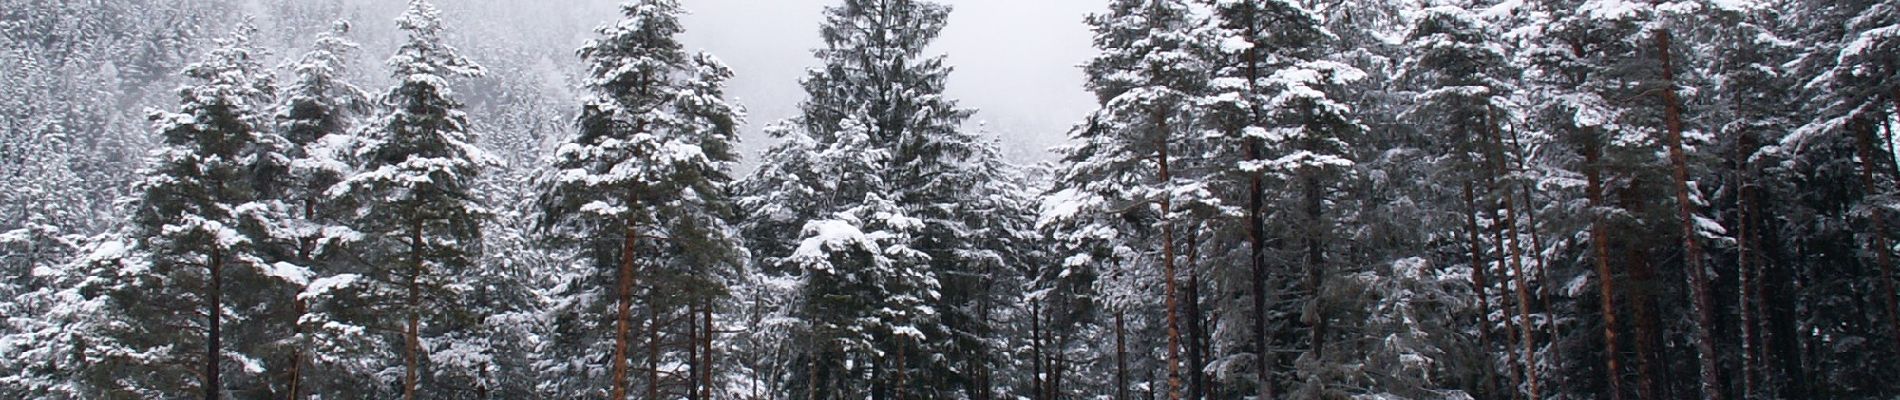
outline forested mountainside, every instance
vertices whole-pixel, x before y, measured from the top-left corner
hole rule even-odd
[[[1099,54],[1079,68],[1100,108],[1080,116],[1056,162],[1019,166],[945,89],[955,56],[932,52],[954,5],[924,0],[837,0],[823,11],[797,117],[767,123],[765,152],[742,151],[746,111],[726,93],[738,70],[679,41],[685,29],[747,29],[683,24],[689,0],[629,0],[616,16],[559,12],[512,16],[489,0],[448,3],[275,0],[0,0],[0,397],[27,399],[1163,399],[1900,399],[1900,312],[1894,260],[1900,177],[1894,137],[1900,100],[1900,0],[1106,0],[1086,19]],[[536,30],[561,23],[599,26],[584,40]]]

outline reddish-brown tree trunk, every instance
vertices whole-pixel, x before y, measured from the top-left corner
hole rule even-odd
[[[1181,340],[1178,307],[1177,272],[1175,264],[1174,225],[1171,215],[1171,181],[1169,153],[1168,147],[1170,134],[1165,110],[1158,108],[1155,112],[1158,176],[1157,182],[1163,187],[1158,203],[1161,215],[1163,271],[1165,282],[1165,294],[1167,330],[1166,367],[1168,372],[1169,400],[1178,400],[1182,398],[1182,378],[1180,368],[1180,352]]]
[[[1593,142],[1585,148],[1587,182],[1587,197],[1592,208],[1590,230],[1591,251],[1596,273],[1599,279],[1600,311],[1603,317],[1603,338],[1605,345],[1604,354],[1609,393],[1612,400],[1622,400],[1622,372],[1619,362],[1620,357],[1617,320],[1615,278],[1609,263],[1609,250],[1607,228],[1601,209],[1608,206],[1604,194],[1601,160],[1601,146]]]
[[[1719,354],[1715,351],[1715,314],[1712,290],[1703,263],[1703,254],[1694,217],[1696,207],[1689,192],[1687,159],[1683,148],[1681,108],[1674,82],[1674,68],[1671,56],[1671,33],[1666,29],[1656,32],[1655,39],[1665,87],[1662,91],[1665,108],[1669,151],[1675,182],[1675,192],[1685,248],[1685,264],[1687,268],[1697,329],[1695,340],[1700,359],[1701,387],[1706,399],[1721,400],[1725,397],[1722,388]]]
[[[637,226],[632,218],[628,218],[624,231],[615,297],[616,301],[616,317],[615,340],[612,364],[611,400],[623,400],[627,398],[629,387],[629,375],[630,365],[629,354],[632,331],[632,319],[631,310],[633,293],[637,278],[635,265],[638,239]]]
[[[715,357],[714,341],[717,334],[713,312],[714,304],[711,299],[706,299],[701,307],[702,325],[701,348],[702,366],[703,370],[700,376],[700,380],[702,400],[713,400],[715,388],[714,384],[715,380],[714,375],[718,370]]]
[[[1473,288],[1479,303],[1477,325],[1480,353],[1486,355],[1483,359],[1483,376],[1481,386],[1487,395],[1496,394],[1497,388],[1496,370],[1492,368],[1489,355],[1492,347],[1490,332],[1488,286],[1487,275],[1488,263],[1484,261],[1484,254],[1481,236],[1481,229],[1477,222],[1478,213],[1473,185],[1472,181],[1468,180],[1463,183],[1464,199],[1467,206],[1466,218]]]
[[[1859,122],[1855,129],[1857,146],[1861,161],[1861,179],[1867,194],[1870,223],[1870,228],[1873,232],[1875,256],[1882,273],[1881,281],[1884,305],[1889,315],[1890,326],[1897,338],[1900,338],[1900,297],[1896,296],[1890,239],[1885,228],[1883,205],[1871,200],[1882,198],[1885,192],[1880,188],[1875,178],[1877,169],[1875,154],[1878,144],[1874,143],[1874,122]]]
[[[1508,253],[1511,257],[1509,267],[1512,273],[1516,300],[1518,335],[1523,355],[1523,375],[1532,399],[1541,399],[1540,381],[1537,374],[1534,328],[1531,323],[1530,299],[1527,279],[1523,269],[1524,258],[1514,199],[1514,186],[1507,181],[1498,185],[1500,206],[1504,211],[1498,246],[1508,246]],[[1486,128],[1491,134],[1490,140],[1494,157],[1493,166],[1496,179],[1509,179],[1508,158],[1499,124],[1494,119]]]

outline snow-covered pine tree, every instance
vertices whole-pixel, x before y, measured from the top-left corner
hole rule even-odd
[[[89,397],[179,398],[190,397],[220,398],[235,385],[260,385],[266,368],[258,346],[278,339],[255,333],[287,329],[257,326],[271,321],[265,317],[279,311],[265,298],[249,295],[253,290],[286,292],[308,279],[308,271],[296,266],[272,263],[264,247],[275,219],[269,206],[258,199],[259,172],[273,162],[266,113],[276,91],[259,60],[263,54],[249,42],[256,29],[246,24],[184,73],[196,82],[179,90],[180,113],[155,113],[152,117],[165,147],[155,153],[141,183],[132,225],[122,235],[132,248],[121,257],[94,259],[91,274],[102,278],[81,282],[81,293],[99,297],[118,321],[90,327],[107,339],[82,350],[90,360],[79,378]]]
[[[453,374],[476,372],[477,365],[461,365],[461,361],[480,361],[485,350],[478,341],[457,340],[458,331],[483,322],[480,310],[458,299],[473,288],[457,279],[478,274],[482,222],[490,213],[470,191],[476,177],[497,160],[473,144],[475,139],[448,83],[451,78],[481,76],[484,70],[444,43],[440,12],[425,0],[415,0],[395,22],[409,36],[388,62],[398,83],[382,96],[379,116],[367,126],[363,145],[355,154],[360,163],[355,173],[329,191],[331,199],[343,200],[353,207],[347,214],[348,225],[362,236],[351,248],[363,261],[355,273],[325,277],[308,295],[331,295],[368,303],[361,309],[335,311],[353,313],[349,324],[371,331],[400,333],[381,339],[400,350],[399,367],[400,397],[416,399],[428,379],[427,390],[442,396],[475,388],[450,387]]]
[[[331,267],[345,262],[342,255],[332,253],[356,235],[341,222],[339,210],[327,206],[325,192],[348,176],[355,128],[371,107],[369,94],[344,80],[351,54],[358,45],[343,37],[349,30],[349,23],[337,20],[330,31],[318,35],[312,47],[290,66],[295,78],[285,86],[275,115],[278,133],[286,142],[279,151],[285,162],[276,166],[269,188],[259,188],[262,195],[271,196],[286,218],[273,245],[278,246],[273,255],[284,262],[310,269],[313,277],[330,276],[342,269]],[[291,313],[273,318],[283,319],[290,328],[285,340],[277,344],[284,360],[272,362],[273,387],[288,397],[299,398],[305,393],[335,393],[365,386],[366,381],[351,381],[368,375],[338,367],[349,363],[343,360],[362,356],[335,352],[336,348],[318,343],[344,344],[349,340],[326,336],[333,333],[324,330],[325,317],[306,318],[309,301],[300,288],[286,295]],[[326,377],[323,381],[310,382],[309,375]]]
[[[844,220],[840,213],[867,209],[867,198],[888,202],[919,223],[914,232],[889,237],[904,243],[883,243],[880,247],[914,249],[925,257],[901,257],[890,262],[845,257],[834,261],[835,270],[791,269],[806,275],[804,304],[850,308],[805,316],[815,329],[801,361],[794,361],[787,393],[809,392],[822,397],[866,393],[904,397],[942,397],[953,391],[984,392],[954,366],[969,365],[973,353],[939,349],[947,342],[965,349],[982,344],[968,336],[991,329],[965,314],[972,309],[955,303],[988,295],[940,295],[938,277],[964,273],[980,266],[981,252],[971,252],[971,238],[959,197],[966,188],[957,185],[973,173],[967,165],[982,165],[979,141],[959,128],[971,113],[942,94],[949,69],[943,57],[923,55],[948,20],[949,7],[929,1],[847,1],[827,9],[822,48],[816,51],[822,65],[802,81],[809,97],[802,105],[803,115],[774,132],[787,142],[768,153],[766,164],[746,185],[769,190],[749,193],[747,204],[762,204],[758,199],[777,197],[794,202],[768,205],[762,221],[749,229],[765,260],[779,260],[816,236],[789,241],[785,232],[824,233],[801,228]],[[848,282],[824,276],[835,273],[851,274],[860,269],[868,275],[917,280],[876,290],[877,286],[827,287]],[[841,335],[833,328],[875,320],[869,344]],[[944,291],[997,290],[996,286],[968,285]],[[856,299],[840,303],[828,300],[839,295]],[[820,310],[799,305],[800,314]],[[865,214],[860,223],[879,219]],[[770,224],[781,230],[761,230]],[[911,229],[898,223],[892,229]]]
[[[636,292],[646,287],[647,331],[681,330],[675,320],[699,321],[711,311],[700,311],[725,293],[724,281],[736,277],[744,251],[731,228],[728,169],[736,160],[737,128],[743,119],[741,108],[724,100],[724,87],[733,72],[710,55],[689,56],[678,42],[682,9],[672,0],[643,0],[623,4],[624,20],[597,30],[603,37],[588,43],[578,52],[589,64],[588,87],[595,95],[583,108],[577,136],[558,150],[540,202],[542,224],[563,243],[578,248],[588,264],[563,283],[555,301],[573,318],[556,322],[558,353],[581,359],[590,354],[613,354],[602,364],[575,365],[566,361],[547,366],[568,393],[608,393],[611,398],[627,398],[639,320],[634,319]],[[668,346],[668,352],[689,353],[695,379],[687,379],[692,394],[708,389],[710,371],[705,370],[700,340],[690,335],[684,350]],[[658,382],[649,374],[648,390],[658,390]],[[664,355],[648,352],[649,365]]]
[[[1489,351],[1492,342],[1489,297],[1478,290],[1489,287],[1481,235],[1478,231],[1478,187],[1486,187],[1485,179],[1495,180],[1496,171],[1483,161],[1494,143],[1486,139],[1514,108],[1508,97],[1515,84],[1516,74],[1502,36],[1474,2],[1451,2],[1424,9],[1415,22],[1408,40],[1411,56],[1401,64],[1401,84],[1413,95],[1404,117],[1424,122],[1418,146],[1435,165],[1445,165],[1431,174],[1438,194],[1425,197],[1453,204],[1459,218],[1434,220],[1447,236],[1463,238],[1461,245],[1451,246],[1467,255],[1453,259],[1465,262],[1472,296],[1473,304],[1445,304],[1447,310],[1469,311],[1477,331],[1477,351]],[[1453,346],[1461,337],[1438,336],[1428,345],[1439,348],[1446,359],[1428,358],[1431,368],[1392,389],[1399,393],[1448,389],[1447,384],[1457,385],[1458,371],[1476,371],[1482,377],[1476,386],[1458,388],[1484,397],[1495,391],[1496,374],[1488,353],[1475,361],[1455,358],[1463,353]],[[1429,321],[1440,325],[1451,321]]]
[[[1051,298],[1087,295],[1070,291],[1095,288],[1060,282],[1067,278],[1114,277],[1103,282],[1132,287],[1162,286],[1156,318],[1136,318],[1136,322],[1157,321],[1152,328],[1166,332],[1167,345],[1161,348],[1154,371],[1166,371],[1168,398],[1179,399],[1202,366],[1182,366],[1183,328],[1187,326],[1180,315],[1176,258],[1176,226],[1191,227],[1196,225],[1175,220],[1186,214],[1173,207],[1197,202],[1183,195],[1203,192],[1183,189],[1176,178],[1185,163],[1173,158],[1194,159],[1189,143],[1199,140],[1194,128],[1197,116],[1192,100],[1206,83],[1206,64],[1199,57],[1194,6],[1179,0],[1132,1],[1111,2],[1107,11],[1086,18],[1095,33],[1095,46],[1103,52],[1084,65],[1088,88],[1095,93],[1101,108],[1071,134],[1078,143],[1063,150],[1064,161],[1050,210],[1044,217],[1045,230],[1052,221],[1073,232],[1056,232],[1057,239],[1067,241],[1064,267],[1038,276],[1043,290],[1062,289],[1045,295]],[[1123,323],[1127,312],[1140,312],[1147,300],[1125,297],[1107,304]],[[1085,309],[1046,310],[1053,315],[1089,312]],[[1126,371],[1117,371],[1117,385],[1129,385]],[[1059,394],[1059,388],[1045,388],[1046,397]],[[1096,244],[1090,242],[1111,237],[1121,240]],[[1122,267],[1105,268],[1101,262]]]
[[[1212,38],[1224,60],[1208,103],[1225,112],[1209,119],[1226,135],[1220,150],[1241,156],[1219,166],[1237,188],[1251,188],[1256,177],[1269,193],[1288,193],[1274,198],[1260,198],[1249,193],[1244,205],[1259,201],[1266,210],[1282,210],[1268,219],[1285,222],[1263,236],[1288,245],[1284,259],[1297,260],[1277,269],[1304,272],[1294,290],[1304,295],[1294,313],[1306,330],[1304,346],[1308,350],[1295,365],[1266,366],[1268,370],[1298,369],[1299,389],[1288,391],[1310,396],[1332,391],[1327,381],[1336,379],[1324,358],[1328,324],[1333,315],[1323,303],[1333,220],[1326,215],[1327,196],[1354,167],[1349,139],[1364,129],[1340,92],[1348,84],[1366,76],[1359,68],[1327,58],[1337,38],[1325,28],[1325,20],[1304,3],[1287,1],[1236,1],[1218,3],[1214,11],[1221,30]],[[1262,394],[1273,397],[1275,382],[1255,387]],[[1275,321],[1264,321],[1270,328]]]

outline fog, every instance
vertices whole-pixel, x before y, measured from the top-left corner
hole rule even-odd
[[[1098,0],[948,0],[954,8],[951,21],[932,51],[946,56],[956,68],[949,81],[949,95],[968,107],[980,110],[970,128],[983,128],[1001,139],[1010,158],[1022,163],[1049,160],[1048,148],[1061,144],[1069,127],[1091,109],[1094,100],[1083,88],[1080,66],[1093,53],[1083,15],[1102,7]],[[810,51],[821,44],[818,32],[822,8],[834,2],[825,0],[683,0],[692,13],[686,20],[688,46],[712,51],[736,70],[731,95],[751,110],[746,147],[755,153],[768,142],[761,132],[766,124],[795,115],[797,104],[804,96],[797,82],[815,62]]]

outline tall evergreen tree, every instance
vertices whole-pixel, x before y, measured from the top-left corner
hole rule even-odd
[[[89,395],[104,398],[180,398],[186,395],[211,399],[223,397],[234,381],[252,385],[263,370],[255,345],[275,339],[252,334],[273,310],[240,288],[270,288],[303,283],[309,273],[299,267],[271,263],[260,246],[268,241],[273,218],[257,196],[260,172],[272,162],[269,150],[272,142],[264,112],[276,92],[249,39],[256,29],[244,24],[201,62],[188,67],[184,73],[197,82],[179,90],[181,112],[152,115],[165,147],[155,155],[138,188],[141,192],[133,225],[124,233],[135,249],[125,258],[101,260],[93,274],[115,278],[83,282],[85,293],[106,297],[109,309],[126,321],[98,327],[110,341],[87,351],[99,358],[81,379],[90,386]]]
[[[444,43],[440,11],[424,0],[415,0],[396,22],[409,38],[388,61],[398,83],[382,96],[381,113],[369,127],[365,145],[358,150],[359,170],[328,192],[355,207],[347,214],[349,226],[363,236],[353,249],[366,261],[358,273],[332,282],[350,285],[373,311],[360,315],[355,325],[386,332],[401,332],[390,341],[400,343],[400,396],[408,400],[419,397],[427,378],[430,392],[448,394],[450,382],[428,372],[465,373],[456,362],[480,356],[486,349],[458,345],[455,335],[484,319],[473,308],[457,299],[472,288],[457,279],[478,275],[482,220],[490,213],[470,192],[474,179],[497,160],[474,144],[467,116],[453,96],[448,78],[481,76],[484,70]]]
[[[647,312],[655,316],[649,323],[661,324],[660,296],[702,302],[725,292],[720,279],[734,276],[743,250],[731,232],[727,169],[737,159],[733,147],[742,111],[723,99],[724,85],[733,72],[708,55],[689,56],[675,38],[682,30],[677,17],[684,12],[671,0],[643,0],[621,6],[627,19],[599,30],[603,37],[580,49],[592,77],[587,86],[597,95],[582,110],[579,135],[558,150],[555,170],[541,198],[542,224],[581,249],[592,265],[566,283],[572,300],[556,300],[580,313],[576,320],[559,322],[562,347],[576,349],[569,357],[611,352],[607,365],[583,365],[580,376],[561,374],[568,379],[604,386],[612,399],[627,398],[630,381],[634,294],[642,284],[649,289]]]

